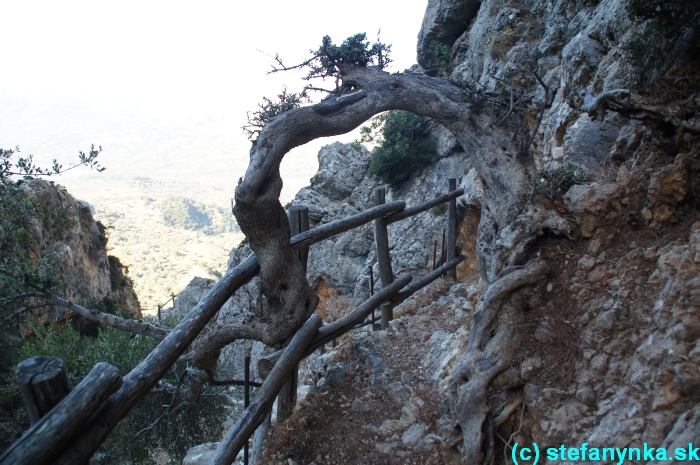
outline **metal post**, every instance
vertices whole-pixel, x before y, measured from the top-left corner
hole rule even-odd
[[[158,317],[158,323],[161,324],[161,305],[158,305],[157,315]]]
[[[370,280],[370,297],[373,296],[374,292],[374,285],[373,270],[370,266],[369,272]],[[375,331],[379,329],[376,324],[375,308],[374,310],[373,308],[371,317],[372,325],[372,330]]]
[[[436,256],[437,244],[437,240],[435,240],[434,243],[433,262],[432,270],[434,271],[436,268]]]
[[[246,353],[244,364],[244,406],[246,410],[250,403],[250,381],[249,377],[250,369],[250,355]],[[244,456],[243,461],[244,465],[248,465],[248,441],[246,441],[244,445]]]

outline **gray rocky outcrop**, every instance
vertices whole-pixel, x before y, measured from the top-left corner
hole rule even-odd
[[[417,54],[417,62],[425,69],[435,68],[434,62],[437,58],[430,46],[434,40],[450,47],[466,29],[468,24],[475,16],[481,4],[481,0],[429,0],[418,37]]]

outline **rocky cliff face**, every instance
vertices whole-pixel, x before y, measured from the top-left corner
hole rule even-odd
[[[437,44],[449,50],[446,76],[468,92],[483,92],[492,108],[492,126],[497,126],[516,111],[523,115],[527,126],[514,130],[512,139],[530,143],[538,172],[533,174],[531,195],[543,197],[543,211],[530,212],[546,219],[527,248],[526,257],[544,259],[551,270],[544,281],[511,296],[507,305],[526,307],[518,322],[520,346],[511,366],[494,379],[487,394],[496,450],[510,451],[509,445],[537,443],[540,448],[587,444],[591,447],[675,447],[681,443],[700,442],[698,423],[700,404],[700,285],[699,146],[698,11],[675,2],[662,2],[651,14],[643,2],[620,0],[526,0],[522,2],[429,0],[419,39],[417,71],[435,75],[441,58]],[[439,158],[386,197],[415,205],[447,190],[447,178],[455,177],[466,192],[458,201],[461,244],[466,257],[453,287],[419,308],[403,309],[391,335],[360,333],[349,338],[345,351],[310,359],[303,377],[313,393],[326,391],[331,403],[340,378],[366,384],[363,371],[374,377],[377,356],[396,376],[376,386],[392,399],[386,419],[404,417],[407,399],[390,393],[407,392],[414,398],[411,376],[405,377],[391,361],[393,340],[407,333],[420,348],[421,384],[424,376],[443,403],[430,405],[432,417],[418,407],[410,414],[421,419],[419,434],[410,422],[381,423],[386,428],[371,429],[379,456],[389,460],[421,459],[427,448],[445,463],[462,463],[462,439],[449,379],[469,340],[471,317],[488,277],[475,245],[477,237],[493,226],[481,208],[485,186],[450,132],[436,124]],[[369,272],[379,281],[371,224],[311,247],[308,279],[321,298],[319,311],[329,322],[369,296]],[[308,206],[313,227],[370,208],[376,182],[366,176],[370,155],[349,145],[335,144],[319,152],[319,172],[292,202]],[[437,209],[389,226],[393,273],[423,274],[431,267],[436,240],[439,254],[445,215]],[[254,279],[229,305],[259,306],[259,286]],[[445,327],[426,324],[426,312],[444,311]],[[230,267],[250,252],[246,249],[232,252]],[[295,454],[281,447],[277,458]],[[502,243],[485,246],[510,247],[504,234]],[[492,458],[504,462],[502,451]]]
[[[42,254],[51,254],[58,273],[66,278],[65,298],[74,302],[85,305],[92,300],[99,300],[106,296],[111,298],[130,317],[137,318],[141,316],[138,299],[135,293],[130,279],[125,275],[126,269],[115,257],[108,257],[106,228],[94,219],[89,205],[74,198],[63,187],[52,182],[36,179],[22,183],[21,189],[24,195],[38,204],[42,212],[41,218],[35,218],[29,232],[33,240],[33,246],[30,252],[31,259],[36,262]],[[65,309],[58,307],[38,311],[39,317],[44,321],[48,321],[61,315],[65,315]]]

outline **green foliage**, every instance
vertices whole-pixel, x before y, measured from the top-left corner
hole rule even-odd
[[[167,196],[159,205],[159,209],[166,225],[173,227],[178,227],[190,230],[200,230],[206,235],[214,235],[233,230],[233,224],[229,213],[227,214],[225,210],[215,205],[205,205],[188,198],[176,196]]]
[[[450,48],[437,40],[433,40],[430,45],[430,50],[436,55],[436,60],[430,63],[431,68],[433,68],[437,74],[438,77],[448,77],[451,71],[450,60]]]
[[[133,463],[154,463],[152,456],[156,450],[163,450],[169,455],[173,463],[180,463],[188,448],[200,443],[219,440],[221,434],[220,427],[225,418],[227,410],[220,389],[201,396],[194,410],[182,409],[171,416],[167,416],[174,398],[170,392],[149,394],[122,420],[100,449],[99,454],[105,454],[102,463],[116,464]],[[156,347],[157,341],[150,338],[109,328],[100,328],[97,338],[81,337],[78,333],[59,323],[44,327],[35,323],[31,326],[35,335],[24,342],[18,353],[18,360],[39,356],[58,356],[63,359],[72,388],[78,384],[97,362],[106,362],[118,368],[122,374],[128,373]],[[161,384],[175,386],[186,367],[176,365],[163,379]],[[4,398],[19,395],[15,382],[8,381],[1,393]],[[153,424],[153,429],[140,432]],[[155,421],[164,414],[160,421]]]
[[[409,178],[412,174],[433,161],[436,155],[436,142],[429,137],[429,127],[427,118],[405,111],[396,110],[384,113],[374,117],[370,121],[370,125],[361,128],[361,138],[358,142],[373,142],[377,144],[372,153],[369,174],[380,181],[391,185],[393,189],[398,189],[403,181]]]
[[[371,65],[376,65],[383,69],[392,61],[389,57],[391,46],[380,42],[370,43],[366,37],[366,33],[358,33],[344,40],[341,45],[335,45],[329,36],[323,36],[321,47],[316,51],[311,50],[313,57],[302,65],[310,69],[308,75],[303,79],[310,80],[315,78],[338,77],[345,66],[358,66],[365,67]]]
[[[247,111],[247,124],[242,127],[248,138],[250,140],[272,119],[282,113],[301,107],[301,105],[310,101],[305,90],[298,94],[294,93],[288,93],[286,87],[278,95],[275,101],[263,96],[263,102],[258,105],[259,109],[251,113]]]
[[[241,248],[249,244],[249,240],[247,236],[244,236],[244,237],[241,241],[237,246],[237,248]]]
[[[99,172],[105,171],[105,168],[100,166],[96,159],[102,150],[101,146],[96,150],[93,143],[88,155],[79,150],[79,163],[75,164],[71,163],[68,168],[65,168],[54,159],[51,168],[45,168],[35,165],[31,153],[27,158],[19,157],[13,161],[15,154],[20,152],[17,146],[14,150],[0,148],[0,180],[5,180],[10,178],[10,176],[21,176],[25,177],[38,176],[50,176],[68,171],[80,166],[87,166]]]
[[[569,190],[573,185],[589,183],[593,181],[592,175],[582,167],[568,163],[556,169],[549,171],[538,171],[537,178],[535,181],[535,191],[539,191],[551,199],[563,194]]]
[[[318,78],[324,79],[330,77],[336,80],[336,92],[338,89],[337,84],[343,69],[352,66],[366,67],[372,65],[376,65],[383,69],[392,61],[389,57],[391,46],[378,42],[370,43],[366,37],[366,33],[359,33],[347,38],[341,45],[334,44],[329,36],[324,36],[321,45],[317,51],[310,50],[312,57],[299,64],[289,67],[285,66],[278,55],[273,56],[280,67],[273,67],[272,72],[285,71],[304,68],[309,70],[307,76],[302,79],[309,81]],[[247,124],[241,127],[251,141],[271,119],[285,112],[298,108],[305,103],[310,102],[307,90],[328,90],[307,86],[300,94],[288,93],[285,87],[275,100],[263,96],[263,102],[258,105],[258,110],[247,113]]]

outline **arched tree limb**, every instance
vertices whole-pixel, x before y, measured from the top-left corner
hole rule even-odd
[[[266,298],[261,317],[270,323],[262,342],[271,345],[286,340],[311,314],[317,304],[317,298],[306,281],[302,268],[289,246],[289,223],[279,200],[282,183],[279,172],[279,165],[284,155],[293,148],[320,137],[337,135],[349,132],[377,113],[389,110],[405,110],[433,118],[452,132],[470,157],[472,165],[478,170],[485,183],[485,202],[499,227],[504,228],[520,213],[530,186],[530,175],[534,173],[534,162],[518,157],[518,150],[505,129],[496,131],[487,128],[488,116],[478,101],[453,84],[442,79],[413,74],[389,74],[375,67],[348,66],[341,69],[342,86],[339,93],[315,105],[285,112],[270,120],[260,133],[250,152],[250,163],[245,176],[236,191],[234,213],[242,230],[249,239],[261,265],[262,292]]]

